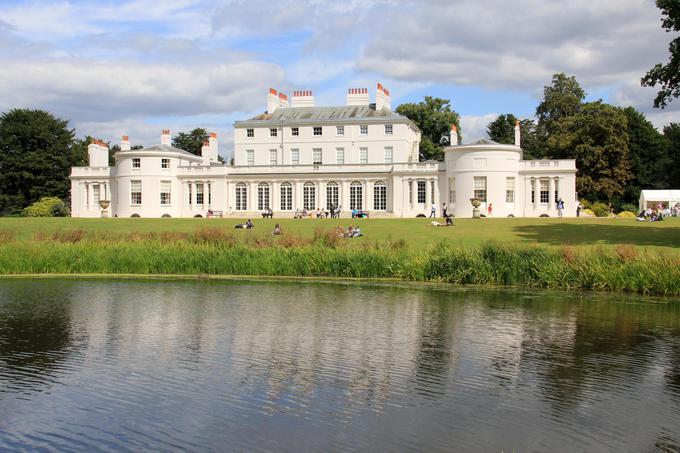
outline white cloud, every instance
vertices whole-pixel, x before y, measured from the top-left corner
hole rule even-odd
[[[466,143],[479,138],[488,138],[487,129],[487,125],[498,117],[498,113],[489,113],[482,115],[461,115],[460,121],[461,131],[463,138],[463,142]]]

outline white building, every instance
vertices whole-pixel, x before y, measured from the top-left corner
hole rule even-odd
[[[556,199],[564,199],[566,216],[575,216],[575,160],[525,161],[519,146],[519,127],[516,127],[515,145],[503,145],[484,139],[459,146],[454,125],[451,136],[453,146],[445,148],[445,162],[418,162],[418,152],[421,135],[417,126],[407,118],[392,111],[389,91],[378,83],[374,104],[365,88],[349,88],[345,107],[316,107],[311,91],[295,91],[290,102],[285,94],[269,89],[266,113],[234,124],[234,166],[219,164],[217,137],[214,133],[204,145],[200,156],[172,147],[169,130],[163,131],[160,144],[133,151],[125,135],[113,166],[109,166],[107,146],[98,141],[88,146],[89,166],[72,168],[72,216],[77,217],[99,217],[103,215],[122,217],[204,217],[210,210],[217,215],[256,216],[266,208],[272,208],[276,217],[292,216],[297,209],[318,210],[340,205],[346,215],[351,208],[369,211],[372,216],[414,217],[419,214],[429,214],[431,205],[436,204],[439,216],[443,202],[448,204],[448,211],[458,217],[470,217],[472,213],[471,198],[483,200],[482,213],[492,204],[494,216],[556,216]],[[103,212],[99,200],[110,200],[110,207]]]

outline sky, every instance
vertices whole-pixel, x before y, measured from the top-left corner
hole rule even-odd
[[[543,91],[557,71],[576,76],[589,99],[638,108],[658,127],[680,120],[680,98],[662,110],[651,107],[657,89],[640,87],[640,79],[655,63],[666,63],[671,35],[661,28],[661,14],[652,0],[379,0],[225,0],[219,1],[197,0],[0,0],[0,112],[15,108],[41,108],[69,121],[79,137],[91,135],[116,144],[125,133],[133,144],[148,145],[160,142],[160,131],[168,127],[174,133],[200,127],[219,133],[221,155],[228,157],[233,151],[233,123],[266,111],[266,96],[270,86],[291,95],[293,90],[313,90],[317,106],[344,105],[347,87],[367,87],[373,98],[378,81],[391,91],[393,108],[404,102],[418,102],[428,95],[449,99],[454,110],[460,114],[464,141],[486,136],[486,125],[500,113],[512,113],[521,118],[532,118]]]

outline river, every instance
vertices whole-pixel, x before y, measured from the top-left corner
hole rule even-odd
[[[360,283],[160,280],[0,279],[0,450],[107,451],[115,450],[202,451],[680,451],[680,303],[623,296]]]

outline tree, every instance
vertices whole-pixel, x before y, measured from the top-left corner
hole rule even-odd
[[[490,139],[503,144],[514,144],[514,129],[517,119],[512,113],[498,115],[496,119],[487,125],[487,133]]]
[[[676,189],[680,188],[680,123],[672,123],[664,127],[664,134],[668,147],[668,153],[670,164],[668,171],[668,188],[672,189]]]
[[[634,176],[631,182],[626,187],[624,194],[624,201],[631,203],[637,203],[641,189],[663,189],[668,188],[667,168],[671,165],[668,156],[668,144],[664,136],[656,130],[652,123],[648,121],[644,115],[632,107],[627,107],[623,111],[627,118],[631,169]]]
[[[209,133],[203,128],[196,128],[188,133],[181,132],[172,138],[172,146],[189,152],[196,155],[200,156],[202,147],[204,142],[209,139]]]
[[[520,145],[524,152],[524,157],[530,159],[538,159],[546,156],[546,137],[540,133],[534,121],[530,119],[520,120]],[[509,113],[500,115],[487,126],[487,132],[490,138],[498,143],[509,144],[514,144],[514,130],[517,120],[514,114]]]
[[[568,76],[563,73],[558,73],[553,75],[552,81],[551,85],[544,87],[544,98],[538,106],[536,111],[536,115],[538,119],[538,126],[543,129],[549,136],[554,130],[554,124],[561,119],[574,115],[580,110],[581,104],[585,97],[585,93],[576,80],[574,76]]]
[[[420,128],[422,135],[420,146],[420,160],[443,160],[443,146],[439,143],[443,136],[449,137],[452,124],[457,126],[459,143],[461,139],[461,132],[458,113],[452,110],[450,104],[449,100],[427,96],[419,104],[411,103],[401,104],[396,110],[399,114],[407,117],[412,121]]]
[[[626,186],[632,179],[629,151],[628,125],[626,115],[622,109],[598,101],[583,104],[578,113],[559,119],[554,125],[554,132],[549,138],[549,145],[555,152],[554,158],[575,159],[578,170],[576,185],[579,196],[590,201],[600,201],[613,202],[618,201]]]
[[[670,55],[669,62],[665,65],[660,63],[655,65],[641,80],[641,85],[652,87],[660,84],[660,89],[654,101],[654,107],[659,108],[665,108],[670,101],[674,98],[680,97],[680,35],[672,40],[669,45],[669,51]],[[677,0],[657,0],[655,5],[662,10],[662,15],[665,16],[662,20],[662,26],[668,32],[680,32],[680,2]]]
[[[48,112],[40,110],[14,109],[0,116],[0,214],[17,213],[23,208],[44,197],[54,196],[65,200],[69,198],[70,182],[68,178],[72,166],[86,164],[88,154],[82,148],[74,145],[74,131],[68,128],[68,121],[57,118]]]

